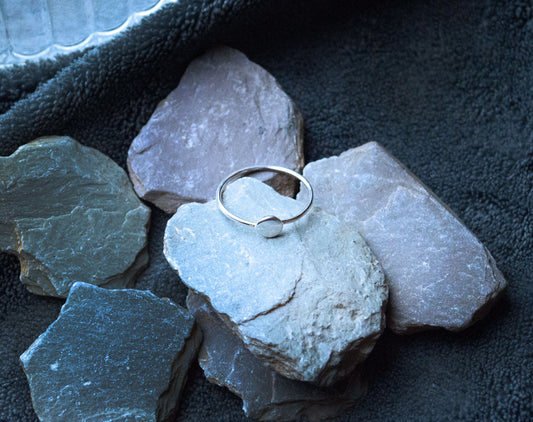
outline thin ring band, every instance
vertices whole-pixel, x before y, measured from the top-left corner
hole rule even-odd
[[[295,171],[283,167],[275,166],[253,166],[241,169],[231,174],[221,182],[217,189],[216,197],[219,210],[228,218],[237,222],[253,227],[263,236],[267,238],[275,237],[282,233],[283,225],[296,221],[308,212],[313,202],[313,190],[311,185],[307,179]],[[309,192],[309,198],[303,210],[298,214],[287,219],[282,220],[275,216],[267,216],[262,218],[255,222],[249,221],[239,217],[229,211],[223,204],[223,195],[228,185],[240,178],[256,173],[267,171],[282,174],[286,174],[298,179]]]

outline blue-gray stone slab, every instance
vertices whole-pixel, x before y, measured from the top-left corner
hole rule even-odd
[[[298,420],[317,421],[338,416],[354,405],[366,392],[366,382],[362,377],[360,367],[332,387],[318,387],[310,383],[288,379],[269,368],[248,350],[241,339],[232,333],[204,298],[190,291],[187,300],[187,307],[195,317],[203,332],[203,341],[199,353],[199,363],[209,381],[227,388],[243,400],[243,410],[248,417],[264,421],[287,421]]]
[[[218,210],[215,200],[204,204],[192,203],[183,205],[169,221],[165,232],[164,251],[166,258],[188,287],[208,299],[214,309],[251,352],[277,371],[290,378],[322,385],[331,385],[348,374],[367,357],[383,330],[388,292],[381,266],[358,232],[349,228],[336,217],[314,207],[302,218],[286,226],[281,236],[266,239],[250,227],[228,219]],[[224,203],[229,210],[250,221],[256,221],[266,215],[275,215],[282,219],[296,215],[306,204],[280,194],[255,178],[241,178],[229,184],[224,193]]]
[[[150,292],[130,289],[108,290],[85,283],[75,283],[58,318],[20,357],[29,382],[34,409],[42,422],[105,421],[169,421],[175,413],[188,369],[197,352],[201,337],[194,320],[187,310],[174,304],[170,300],[158,298]]]

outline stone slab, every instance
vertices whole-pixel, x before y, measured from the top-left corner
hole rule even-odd
[[[354,405],[366,392],[366,383],[358,368],[344,380],[337,383],[332,387],[318,387],[309,383],[289,379],[268,368],[246,348],[242,340],[233,334],[207,302],[201,296],[190,291],[187,300],[187,307],[194,316],[203,332],[203,341],[199,353],[199,363],[209,381],[229,389],[243,400],[243,410],[247,417],[264,421],[280,421],[305,420],[312,422],[339,416]]]
[[[148,265],[147,239],[150,211],[137,197],[125,172],[112,160],[95,149],[83,146],[69,137],[51,137],[39,139],[21,147],[9,157],[0,157],[0,249],[15,254],[21,262],[21,280],[31,292],[38,294],[66,297],[73,282],[80,281],[111,288],[129,287],[133,285],[135,278]]]
[[[414,175],[379,144],[372,142],[347,151],[338,156],[324,159],[308,164],[303,172],[315,189],[315,204],[339,217],[363,235],[382,264],[390,287],[390,297],[387,326],[397,333],[406,333],[439,327],[454,331],[465,329],[484,315],[506,284],[489,251],[444,203]]]
[[[201,340],[201,335],[188,311],[167,300],[158,298],[150,292],[130,289],[108,290],[85,283],[74,284],[57,320],[21,355],[21,360],[29,382],[34,409],[40,420],[44,422],[99,421],[171,421],[175,415],[189,366],[194,359]]]
[[[191,201],[202,202],[213,199],[218,184],[232,172],[251,165],[277,165],[300,171],[303,166],[303,119],[295,104],[281,88],[273,76],[260,66],[252,62],[242,53],[228,47],[217,47],[191,62],[177,87],[158,106],[148,122],[133,141],[128,153],[128,165],[130,177],[139,196],[169,213],[174,213],[180,205]],[[297,186],[292,178],[270,175],[273,186],[287,194],[294,194]]]
[[[380,266],[368,246],[357,232],[346,228],[336,217],[314,208],[304,217],[286,226],[281,236],[267,240],[251,228],[228,219],[218,210],[215,201],[204,204],[193,203],[182,206],[167,224],[164,251],[166,258],[188,287],[206,298],[235,334],[241,338],[248,349],[275,370],[290,378],[328,386],[352,371],[370,352],[384,327],[384,313],[388,292]],[[276,215],[282,219],[298,213],[304,203],[279,194],[268,186],[253,178],[242,178],[227,186],[223,200],[228,209],[253,222],[265,215]]]

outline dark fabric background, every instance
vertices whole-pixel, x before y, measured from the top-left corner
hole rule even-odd
[[[207,47],[221,43],[236,47],[273,74],[301,109],[305,119],[305,152],[307,162],[371,141],[382,143],[450,206],[491,251],[509,283],[506,293],[486,319],[460,334],[436,331],[401,337],[386,331],[366,364],[370,382],[368,396],[338,421],[508,421],[524,421],[533,419],[532,229],[533,175],[533,2],[516,0],[295,1],[233,0],[207,2],[183,0],[167,7],[119,39],[95,49],[57,60],[0,71],[0,155],[8,155],[21,145],[43,135],[68,135],[111,156],[123,168],[130,142],[150,116],[157,103],[176,87],[188,62]],[[56,317],[63,301],[32,295],[18,281],[19,267],[16,258],[0,253],[0,421],[35,421],[28,386],[17,358]],[[226,390],[207,383],[197,365],[192,366],[177,421],[244,421],[240,400]],[[154,208],[150,238],[151,264],[137,285],[184,305],[186,290],[162,257],[162,234],[168,216]]]

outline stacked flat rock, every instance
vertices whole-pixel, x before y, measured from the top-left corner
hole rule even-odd
[[[287,421],[304,419],[310,421],[318,421],[340,415],[355,404],[366,392],[366,385],[357,369],[344,380],[331,387],[318,387],[309,383],[289,379],[268,368],[246,348],[242,340],[232,333],[204,298],[190,291],[187,300],[187,306],[203,331],[203,340],[199,354],[199,362],[208,380],[216,384],[227,388],[243,399],[243,409],[247,417],[265,421]]]
[[[303,166],[303,120],[293,101],[282,90],[272,75],[256,64],[248,60],[244,54],[227,47],[219,47],[194,60],[188,67],[176,89],[160,103],[150,119],[132,143],[128,155],[128,166],[131,179],[139,196],[169,213],[174,213],[181,204],[193,201],[202,202],[213,199],[217,185],[231,172],[252,165],[278,165],[300,171]],[[296,186],[293,179],[277,175],[270,182],[286,194],[294,194]]]
[[[197,352],[201,339],[193,318],[187,311],[168,300],[158,298],[149,292],[134,290],[113,290],[103,289],[84,283],[75,283],[57,320],[20,357],[29,382],[34,409],[42,422],[75,421],[170,421],[175,414],[188,369]]]
[[[406,333],[434,327],[441,327],[454,331],[464,329],[483,316],[499,293],[505,288],[506,282],[488,250],[463,224],[446,205],[399,162],[377,143],[370,143],[345,152],[339,156],[320,160],[307,165],[303,171],[314,187],[316,204],[335,215],[362,234],[382,263],[390,288],[390,298],[387,325],[397,333]]]
[[[188,287],[208,300],[215,311],[235,334],[242,339],[246,348],[276,371],[290,378],[322,385],[330,385],[351,372],[370,352],[384,328],[384,312],[388,291],[381,268],[371,251],[358,233],[345,227],[336,217],[313,207],[306,216],[287,226],[280,237],[266,239],[249,227],[228,219],[218,210],[215,200],[204,204],[193,203],[182,206],[169,221],[165,233],[165,256]],[[282,219],[298,214],[303,206],[302,202],[280,195],[270,187],[253,178],[242,178],[228,185],[223,197],[228,210],[254,222],[265,215],[275,215]]]
[[[21,147],[9,157],[0,157],[0,249],[17,255],[21,263],[21,280],[30,291],[37,294],[66,297],[72,284],[78,280],[109,288],[131,287],[137,275],[148,265],[147,234],[150,211],[137,197],[125,172],[107,156],[91,148],[85,147],[68,137],[51,137],[39,139]]]

